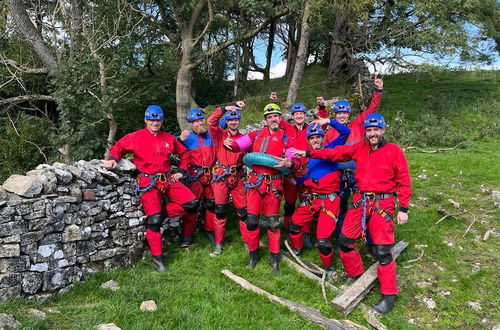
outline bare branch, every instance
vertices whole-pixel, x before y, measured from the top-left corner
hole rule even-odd
[[[209,18],[203,30],[199,35],[198,37],[194,39],[192,47],[194,48],[206,34],[208,31],[213,21],[213,6],[211,1],[209,0],[207,0],[208,7],[209,11],[208,10],[209,16]]]
[[[7,112],[9,121],[10,121],[14,131],[17,136],[20,137],[23,142],[30,144],[36,147],[41,155],[44,157],[45,163],[48,163],[48,159],[44,152],[43,153],[43,148],[40,148],[37,144],[33,142],[22,138],[15,125],[15,123],[12,119],[9,113],[8,114]]]
[[[32,74],[44,74],[49,72],[49,71],[46,67],[40,68],[33,68],[27,67],[16,62],[16,61],[6,58],[4,54],[0,54],[0,59],[1,57],[0,63],[14,67],[17,70],[23,73]]]
[[[5,99],[0,99],[0,105],[11,104],[15,104],[23,102],[42,101],[46,101],[55,102],[55,98],[54,97],[49,95],[33,94],[34,95],[25,95],[13,97]]]

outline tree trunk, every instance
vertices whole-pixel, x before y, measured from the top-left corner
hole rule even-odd
[[[328,69],[328,81],[333,83],[337,81],[338,76],[342,69],[347,63],[347,52],[344,43],[348,38],[347,17],[345,10],[337,7],[337,11],[334,28],[334,34],[330,49],[330,55]]]
[[[297,49],[295,45],[296,40],[295,42],[296,27],[297,25],[295,21],[290,21],[288,25],[289,27],[288,35],[287,50],[287,60],[285,74],[286,78],[289,83],[293,74],[293,72],[295,65],[297,53]]]
[[[187,112],[190,108],[198,107],[192,95],[192,81],[194,73],[194,68],[192,64],[188,62],[182,61],[179,69],[177,74],[176,91],[177,120],[181,129],[182,130],[187,129],[188,126],[185,119]]]
[[[297,97],[304,69],[307,63],[308,51],[309,39],[310,33],[309,26],[308,22],[310,14],[310,1],[307,1],[304,9],[301,26],[301,34],[296,63],[293,74],[290,84],[286,101],[286,107],[289,108],[295,101]]]
[[[266,64],[264,68],[264,82],[269,84],[270,78],[271,61],[272,57],[275,36],[275,32],[276,20],[272,20],[269,27],[269,33],[268,44],[266,52]]]
[[[243,41],[241,44],[242,50],[243,50],[241,66],[242,68],[241,76],[243,81],[247,81],[248,79],[248,68],[250,64],[250,56],[253,56],[250,52],[250,47],[249,49],[247,42],[249,41]]]
[[[240,50],[241,48],[239,43],[237,43],[235,49],[236,47],[236,61],[234,73],[234,80],[233,93],[233,97],[236,99],[238,91],[238,87],[240,72],[240,67],[241,57]]]
[[[8,4],[17,23],[20,32],[25,38],[45,66],[50,70],[56,69],[57,61],[51,51],[43,41],[41,36],[32,23],[27,13],[26,8],[22,0],[8,0]]]

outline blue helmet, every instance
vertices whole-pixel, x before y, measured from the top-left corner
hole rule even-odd
[[[151,105],[147,107],[147,108],[144,115],[144,119],[153,120],[164,120],[164,117],[163,112],[160,106],[156,105]]]
[[[205,118],[204,116],[205,112],[202,110],[197,108],[193,108],[188,111],[186,117],[187,122],[192,122],[199,119],[203,119]]]
[[[291,108],[291,112],[292,116],[295,112],[300,112],[307,113],[307,109],[305,105],[302,103],[294,103]]]
[[[220,120],[219,122],[219,126],[222,128],[226,128],[226,124],[227,120],[236,119],[240,120],[241,118],[241,114],[239,109],[234,110],[236,111],[227,111],[224,115]]]
[[[308,138],[314,135],[318,135],[325,136],[325,132],[323,130],[320,125],[312,125],[308,127],[306,135],[306,138]]]
[[[385,128],[386,126],[385,120],[384,119],[382,115],[378,113],[373,113],[366,116],[363,126],[364,128],[371,127],[376,127]]]
[[[341,112],[346,112],[350,113],[351,111],[350,103],[346,100],[340,100],[334,104],[334,113]]]

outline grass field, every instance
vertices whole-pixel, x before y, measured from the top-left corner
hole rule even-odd
[[[499,72],[424,72],[420,74],[387,76],[385,80],[387,93],[382,101],[381,112],[392,121],[404,109],[409,128],[421,119],[422,114],[430,114],[449,121],[447,128],[467,137],[466,147],[442,153],[429,154],[407,151],[414,190],[409,223],[396,227],[396,238],[409,241],[409,246],[398,259],[398,282],[401,291],[395,309],[380,320],[391,329],[431,328],[435,329],[490,328],[500,323],[498,290],[500,283],[498,248],[500,211],[491,196],[491,190],[500,190],[500,138],[498,134],[499,114]],[[282,307],[239,287],[220,273],[221,269],[228,269],[271,293],[318,309],[327,317],[344,319],[323,300],[320,288],[313,282],[300,276],[281,262],[281,276],[274,276],[268,264],[270,254],[262,249],[260,262],[254,270],[245,269],[247,255],[239,239],[236,222],[230,221],[224,253],[218,258],[209,257],[212,247],[202,235],[197,236],[195,247],[181,251],[176,243],[167,249],[167,260],[172,272],[162,275],[153,270],[148,259],[141,261],[133,269],[121,269],[92,276],[66,294],[60,295],[44,304],[17,300],[0,304],[0,312],[12,313],[25,329],[90,329],[101,323],[114,323],[123,329],[201,328],[242,329],[314,329],[319,327]],[[314,100],[315,95],[336,96],[346,88],[330,89],[322,85],[302,89],[298,101]],[[469,232],[462,237],[473,219],[469,214],[448,218],[436,225],[436,221],[443,216],[436,211],[441,207],[451,213],[457,213],[449,198],[478,217]],[[255,104],[266,103],[267,89],[281,91],[285,85],[282,81],[272,81],[272,86],[251,92],[264,95],[254,98]],[[29,315],[27,308],[58,310],[42,320]],[[152,299],[159,305],[156,312],[141,312],[138,307],[142,301]],[[323,68],[312,68],[307,74],[303,85],[312,85]],[[99,288],[101,284],[110,279],[117,281],[122,288],[115,292]],[[364,302],[371,305],[379,300],[378,287],[374,287]],[[359,310],[355,310],[348,319],[368,327]],[[320,264],[317,250],[305,250],[304,258]],[[341,264],[336,256],[339,281],[333,284],[340,285],[344,277]],[[361,250],[367,267],[372,263],[365,246]],[[432,298],[437,306],[429,310],[423,299]],[[259,109],[256,105],[246,110],[257,118]],[[487,230],[494,230],[487,241],[482,240]],[[441,120],[428,124],[439,129]],[[469,303],[479,303],[480,308],[474,309]],[[330,300],[334,294],[327,292]],[[441,132],[443,137],[450,132]],[[420,132],[413,132],[417,138]]]

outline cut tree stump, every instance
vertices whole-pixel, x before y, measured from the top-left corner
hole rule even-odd
[[[378,262],[377,262],[364,272],[361,277],[345,290],[332,300],[332,307],[346,315],[347,315],[363,300],[375,283],[377,279],[377,270]],[[392,249],[392,253],[393,259],[396,259],[403,250],[408,246],[408,242],[404,241],[399,241]]]
[[[220,272],[241,286],[246,289],[267,297],[271,301],[287,307],[289,309],[298,313],[305,318],[322,326],[328,329],[342,330],[355,329],[361,329],[368,330],[367,328],[347,320],[338,320],[326,318],[317,310],[308,306],[296,303],[280,297],[273,295],[262,289],[254,285],[242,278],[234,274],[228,270],[223,270]]]

